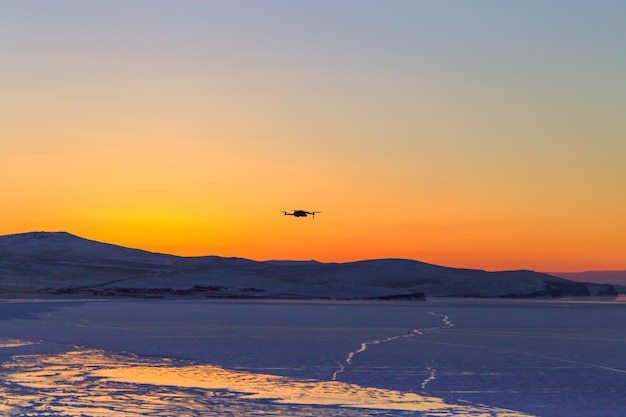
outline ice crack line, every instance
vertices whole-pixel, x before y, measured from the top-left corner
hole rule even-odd
[[[361,353],[365,351],[369,345],[374,345],[382,343],[390,342],[401,338],[412,337],[416,335],[423,335],[419,330],[413,330],[405,334],[389,337],[388,338],[361,343],[360,348],[356,351],[349,353],[345,361],[348,365],[352,365],[352,360],[355,355]]]
[[[429,314],[441,317],[441,318],[443,325],[442,327],[437,327],[429,329],[427,330],[433,330],[446,328],[455,327],[454,323],[449,319],[449,316],[435,312],[429,312]]]
[[[398,339],[424,335],[424,331],[434,331],[453,327],[456,325],[450,320],[449,316],[432,311],[427,313],[429,314],[440,317],[442,322],[442,326],[434,327],[420,330],[416,329],[409,331],[405,334],[393,336],[383,339],[374,340],[361,343],[359,349],[349,353],[343,363],[336,361],[336,362],[339,367],[333,374],[331,380],[335,381],[338,375],[346,369],[346,366],[350,366],[355,356],[367,350],[369,346],[393,341]],[[429,375],[422,383],[422,387],[425,387],[428,383],[436,378],[436,369],[428,367]]]
[[[424,389],[425,389],[427,384],[432,381],[436,379],[436,374],[437,372],[435,368],[431,367],[427,367],[427,371],[429,371],[429,375],[428,376],[421,384],[421,388]]]
[[[625,373],[626,375],[626,370],[611,367],[595,364],[589,363],[570,360],[562,358],[555,357],[535,354],[524,352],[524,355],[547,359],[557,361],[578,365],[586,367],[595,368],[614,372],[621,373]]]
[[[336,381],[337,379],[337,375],[344,371],[345,368],[341,362],[335,361],[339,367],[333,374],[331,379],[332,381]]]
[[[389,342],[402,338],[412,337],[417,335],[421,335],[423,334],[420,330],[414,329],[415,330],[409,331],[405,334],[390,337],[361,343],[359,349],[348,354],[344,362],[345,364],[350,365],[352,364],[352,360],[354,356],[367,350],[367,346],[374,345]],[[345,370],[345,366],[339,362],[335,362],[339,365],[339,369],[333,373],[331,380],[336,381],[337,375]]]

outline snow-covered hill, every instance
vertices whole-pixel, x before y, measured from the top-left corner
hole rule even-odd
[[[489,272],[480,270],[450,268],[404,259],[383,259],[344,263],[321,263],[313,261],[273,261],[259,262],[240,258],[204,257],[182,257],[148,252],[89,240],[63,232],[34,232],[14,235],[0,236],[0,292],[37,293],[44,292],[110,295],[158,296],[174,294],[219,297],[275,297],[365,299],[370,298],[419,298],[423,296],[512,297],[577,296],[612,294],[615,288],[608,285],[575,282],[545,274],[528,271]]]

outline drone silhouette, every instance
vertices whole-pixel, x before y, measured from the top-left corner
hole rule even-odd
[[[311,215],[313,219],[314,218],[316,213],[322,213],[319,211],[315,211],[295,210],[290,211],[292,212],[283,211],[284,215],[287,216],[302,217],[306,217],[309,215]]]

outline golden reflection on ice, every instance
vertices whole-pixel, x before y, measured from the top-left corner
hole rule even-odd
[[[269,399],[282,403],[298,404],[339,405],[350,407],[406,410],[421,411],[451,409],[467,410],[467,407],[446,404],[439,398],[421,396],[416,394],[372,388],[338,382],[309,381],[263,374],[253,374],[235,371],[229,371],[215,366],[196,366],[192,367],[169,368],[141,367],[110,369],[95,371],[95,375],[106,377],[119,382],[159,385],[170,385],[180,387],[210,389],[224,389],[244,393],[247,398],[262,399]]]
[[[35,342],[18,340],[16,339],[12,339],[0,338],[0,348],[9,348],[27,346],[36,344]]]
[[[51,356],[41,355],[28,355],[16,356],[2,367],[2,384],[0,388],[0,411],[5,415],[19,414],[25,409],[36,413],[18,415],[52,415],[97,417],[148,416],[269,415],[287,415],[284,410],[279,412],[275,409],[282,404],[292,404],[288,416],[312,415],[312,410],[305,411],[300,407],[322,407],[317,414],[322,415],[324,407],[335,407],[332,415],[380,415],[375,410],[408,410],[422,416],[527,417],[527,414],[483,406],[462,405],[445,403],[442,399],[404,392],[366,387],[334,381],[309,380],[229,370],[214,366],[177,366],[169,359],[143,359],[128,355],[110,355],[94,350],[83,350]]]

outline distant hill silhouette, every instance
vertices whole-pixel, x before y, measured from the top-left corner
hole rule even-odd
[[[38,293],[149,296],[166,296],[173,295],[260,298],[402,299],[429,296],[482,297],[546,297],[599,295],[616,293],[614,286],[576,282],[546,274],[523,270],[494,272],[444,267],[406,259],[382,259],[343,263],[322,263],[314,261],[269,261],[261,262],[238,258],[227,258],[215,256],[185,257],[156,253],[88,240],[65,232],[33,232],[20,234],[0,236],[0,293]]]
[[[605,283],[623,286],[626,286],[626,270],[608,270],[604,271],[596,271],[574,272],[547,272],[548,274],[567,279],[580,282],[590,282]]]

